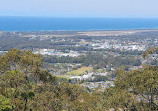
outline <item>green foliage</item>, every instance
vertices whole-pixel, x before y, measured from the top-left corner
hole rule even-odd
[[[1,95],[0,96],[0,111],[13,111],[14,105],[13,107],[12,102],[10,98],[6,98],[5,96]]]
[[[42,60],[43,58],[39,55],[34,54],[29,50],[22,51],[17,49],[11,49],[13,50],[9,50],[6,54],[1,56],[0,58],[0,62],[3,64],[0,64],[0,70],[2,74],[9,70],[19,70],[25,73],[27,73],[31,71],[33,71],[37,68],[41,67],[42,65]]]
[[[110,88],[109,88],[104,91],[104,102],[103,100],[104,104],[104,107],[108,109],[114,108],[116,110],[122,109],[125,110],[130,110],[135,108],[136,106],[137,101],[136,100],[134,94],[130,93],[126,90],[121,90],[115,87],[113,88],[114,87]]]
[[[144,59],[149,56],[149,55],[154,53],[154,52],[158,51],[158,48],[157,47],[153,47],[149,49],[143,54],[143,57]]]
[[[62,57],[52,56],[48,56],[44,57],[44,61],[50,63],[79,63],[83,65],[81,66],[94,66],[94,68],[99,69],[97,68],[107,67],[105,66],[110,65],[114,67],[115,68],[122,68],[120,67],[126,65],[131,66],[131,65],[134,66],[139,66],[141,63],[142,62],[138,59],[132,56],[123,57],[121,56],[115,56],[117,57],[110,56],[106,57],[102,54],[94,53],[87,53],[87,54],[83,56],[73,57],[65,56],[67,57],[63,56]]]
[[[123,70],[118,72],[117,78],[115,82],[115,87],[116,87],[122,90],[127,90],[127,91],[132,93],[136,96],[141,100],[141,104],[140,104],[136,107],[141,107],[141,111],[143,107],[147,105],[148,106],[148,110],[152,110],[153,111],[157,110],[158,106],[156,104],[156,97],[158,90],[158,67],[148,66],[143,69],[136,70],[128,72],[124,71]]]
[[[0,108],[1,111],[14,111],[12,110],[19,111],[105,111],[113,109],[116,111],[120,110],[129,111],[154,111],[158,110],[157,91],[158,93],[158,68],[153,66],[145,66],[141,69],[127,72],[128,71],[122,70],[118,71],[117,76],[114,87],[109,87],[103,91],[98,88],[94,92],[90,92],[85,88],[75,84],[71,84],[66,82],[62,82],[57,78],[52,75],[47,71],[42,68],[42,56],[34,54],[30,51],[21,51],[17,49],[14,49],[9,51],[5,54],[0,57]],[[96,79],[101,80],[102,78],[101,76]]]

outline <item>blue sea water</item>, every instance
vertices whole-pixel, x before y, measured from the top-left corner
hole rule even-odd
[[[145,19],[127,18],[62,18],[44,17],[0,17],[0,30],[3,31],[62,31],[60,30],[69,31],[81,31],[86,30],[84,31],[93,30],[121,30],[140,29],[158,29],[158,19]]]

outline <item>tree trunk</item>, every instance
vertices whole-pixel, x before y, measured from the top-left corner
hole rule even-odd
[[[24,111],[28,110],[27,109],[27,101],[28,101],[26,97],[25,102],[25,106]]]

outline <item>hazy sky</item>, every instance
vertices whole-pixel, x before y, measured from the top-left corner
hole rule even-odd
[[[0,16],[44,16],[63,17],[150,17],[150,18],[154,17],[158,17],[158,0],[0,0]]]

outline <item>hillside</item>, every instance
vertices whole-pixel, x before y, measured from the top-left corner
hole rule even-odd
[[[64,111],[107,111],[111,109],[117,110],[121,109],[127,111],[154,111],[158,110],[157,91],[158,93],[158,67],[152,66],[144,66],[144,68],[137,70],[128,71],[120,70],[115,81],[115,86],[108,88],[104,90],[100,90],[99,88],[94,91],[88,90],[85,88],[78,85],[68,83],[68,82],[60,79],[51,74],[47,71],[42,68],[42,56],[34,54],[28,50],[23,51],[15,49],[12,49],[5,54],[0,57],[0,110],[3,111]],[[144,57],[151,53],[153,51],[147,50],[150,52],[145,53]]]

